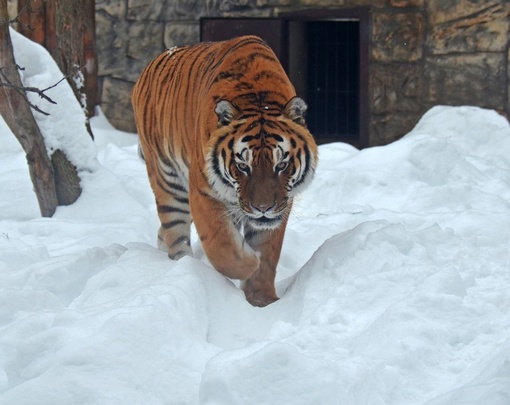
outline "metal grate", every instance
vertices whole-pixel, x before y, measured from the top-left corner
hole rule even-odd
[[[309,107],[307,118],[308,124],[316,136],[327,138],[355,138],[359,136],[359,21],[321,21],[307,23],[308,61],[307,100]]]

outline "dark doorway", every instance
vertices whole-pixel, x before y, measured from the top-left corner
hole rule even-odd
[[[260,36],[271,46],[279,58],[296,90],[297,94],[306,100],[308,105],[307,124],[318,143],[337,142],[347,142],[359,148],[368,147],[368,113],[367,109],[368,79],[367,65],[368,57],[368,47],[367,36],[364,31],[368,26],[368,14],[363,10],[340,10],[336,13],[329,10],[325,16],[323,10],[315,11],[307,10],[299,13],[287,14],[277,18],[259,18],[255,19],[203,18],[201,22],[201,40],[206,41],[226,40],[241,35],[251,34]]]
[[[341,141],[357,144],[359,136],[359,87],[360,81],[359,58],[359,21],[318,21],[302,22],[288,21],[289,37],[288,73],[298,92],[307,102],[309,107],[307,121],[315,136],[323,142]]]

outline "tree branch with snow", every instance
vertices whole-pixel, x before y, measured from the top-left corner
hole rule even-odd
[[[14,84],[9,81],[5,72],[6,67],[0,67],[0,87],[5,87],[13,89],[19,93],[34,110],[44,115],[48,116],[50,114],[44,111],[36,105],[32,103],[26,95],[27,92],[37,94],[41,98],[52,104],[58,104],[45,93],[49,90],[53,89],[69,77],[65,76],[54,84],[46,88],[42,89],[35,87],[25,86],[21,86]],[[16,64],[16,68],[21,71],[26,69]]]
[[[0,87],[5,87],[10,88],[14,90],[19,93],[34,110],[44,115],[48,116],[50,114],[40,109],[37,105],[30,102],[30,101],[26,95],[27,92],[37,93],[39,97],[49,102],[49,103],[56,104],[56,102],[46,95],[45,92],[50,89],[53,88],[65,79],[65,77],[54,85],[42,90],[38,88],[21,86],[11,83],[9,81],[5,72],[5,67],[0,67]],[[16,68],[19,70],[23,70],[25,69],[16,64]]]
[[[9,24],[3,23],[0,26],[0,60],[4,66],[0,66],[0,114],[25,150],[29,171],[42,215],[48,217],[53,215],[58,205],[69,205],[75,202],[81,193],[79,170],[91,171],[96,161],[96,153],[93,141],[87,131],[85,113],[67,83],[61,84],[66,79],[47,50],[10,28]],[[7,0],[0,0],[0,21],[8,22]],[[46,102],[44,109],[37,105],[38,97]],[[41,114],[33,114],[34,109]]]

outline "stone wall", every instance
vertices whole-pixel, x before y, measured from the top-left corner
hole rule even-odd
[[[386,7],[372,11],[371,84],[370,90],[372,107],[370,144],[383,144],[400,137],[410,130],[425,111],[434,105],[475,105],[510,113],[509,26],[510,3],[503,0],[389,0]]]
[[[507,0],[206,0],[96,0],[96,18],[100,89],[100,102],[106,115],[115,126],[126,131],[135,131],[129,96],[131,88],[144,66],[166,47],[199,42],[199,17],[239,16],[246,17],[277,16],[281,13],[309,8],[370,7],[369,101],[370,115],[369,145],[387,144],[408,132],[431,106],[439,104],[458,105],[475,105],[510,112],[510,55],[509,51],[510,33],[509,26],[510,4]]]

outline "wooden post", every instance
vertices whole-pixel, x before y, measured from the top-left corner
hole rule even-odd
[[[18,5],[19,19],[20,23],[17,30],[26,37],[42,45],[45,45],[46,37],[46,33],[45,29],[46,23],[46,8],[44,0],[18,0]]]
[[[53,57],[64,74],[68,75],[74,69],[74,65],[79,65],[84,76],[85,93],[87,101],[86,109],[89,117],[95,116],[95,106],[98,102],[97,57],[95,35],[95,0],[66,1],[58,0],[18,0],[18,10],[23,11],[20,15],[19,31],[25,36],[45,47]],[[81,43],[78,50],[78,43],[73,40],[75,33],[81,35]],[[59,41],[59,35],[66,37],[65,41]],[[73,87],[80,103],[82,99]],[[75,84],[71,82],[71,87]]]
[[[20,90],[23,86],[15,62],[9,29],[7,9],[7,0],[0,0],[0,23],[0,39],[0,59],[2,63],[1,81],[17,87],[18,89],[0,85],[0,113],[13,133],[21,144],[26,154],[30,174],[41,212],[42,217],[51,217],[54,213],[58,204],[53,168],[47,153],[43,137],[34,118],[30,107]]]
[[[84,26],[83,45],[84,75],[85,77],[85,89],[87,100],[87,106],[88,116],[91,117],[95,115],[95,107],[99,102],[98,98],[97,59],[96,45],[95,26],[95,0],[83,0],[86,4],[86,16],[85,20],[88,23]]]

